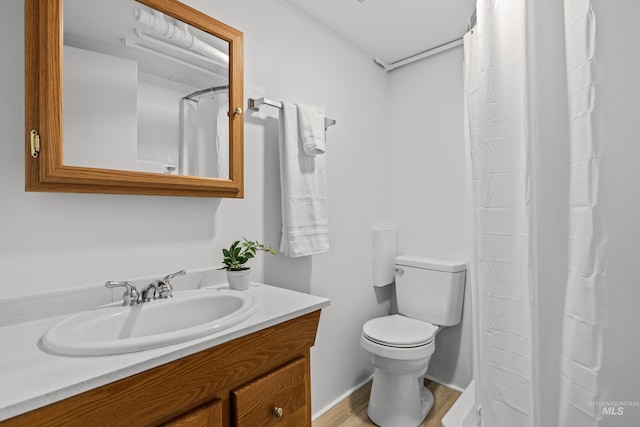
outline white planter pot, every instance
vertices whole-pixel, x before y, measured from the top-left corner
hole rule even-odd
[[[233,290],[243,291],[248,289],[251,281],[251,270],[249,269],[236,271],[227,270],[227,276],[229,288]]]

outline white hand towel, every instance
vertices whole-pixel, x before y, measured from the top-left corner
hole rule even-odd
[[[283,218],[282,237],[280,251],[291,258],[329,252],[328,212],[326,182],[325,156],[309,156],[304,153],[298,123],[298,112],[295,105],[283,102],[283,108],[280,114],[280,159],[282,214]]]
[[[325,116],[322,108],[315,107],[302,104],[296,104],[301,134],[305,153],[310,156],[314,156],[325,153],[325,133],[324,122]]]

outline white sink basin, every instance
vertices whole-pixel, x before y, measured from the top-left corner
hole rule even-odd
[[[76,356],[92,356],[118,354],[138,351],[161,347],[186,341],[218,332],[234,325],[250,317],[255,312],[255,303],[253,297],[245,292],[203,289],[199,290],[173,292],[175,297],[168,299],[160,299],[130,307],[124,307],[118,302],[74,315],[53,326],[43,337],[43,345],[54,353]]]

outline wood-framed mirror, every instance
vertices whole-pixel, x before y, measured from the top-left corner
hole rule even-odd
[[[93,0],[113,10],[118,3],[130,2],[127,18],[131,21],[116,39],[125,58],[112,58],[111,52],[88,48],[82,44],[92,38],[71,32],[83,26],[93,33],[100,33],[99,23],[106,22],[107,10],[72,11],[73,2],[87,8],[88,0],[25,0],[25,119],[26,133],[25,156],[25,191],[100,193],[242,198],[243,191],[243,33],[176,0]],[[205,127],[218,126],[215,130],[194,130],[192,106],[199,103],[203,106]],[[171,39],[167,29],[191,38],[188,43]],[[149,63],[128,56],[134,51],[155,59]],[[192,142],[193,133],[206,134],[205,142]],[[117,80],[125,81],[126,89],[110,85]],[[165,109],[160,98],[172,99],[171,105]],[[81,26],[70,25],[80,15]],[[194,151],[199,144],[208,146],[200,152]],[[78,63],[90,68],[71,69]],[[174,115],[175,123],[162,119]],[[204,49],[194,48],[194,43],[205,45]],[[139,113],[133,119],[124,112]],[[88,19],[90,14],[96,15],[93,23]],[[185,94],[176,99],[174,92]],[[119,73],[119,62],[125,71]],[[154,107],[143,111],[143,106]],[[164,138],[170,142],[159,143]]]

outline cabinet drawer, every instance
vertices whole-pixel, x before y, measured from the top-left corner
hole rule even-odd
[[[220,400],[216,400],[211,403],[206,404],[183,415],[163,425],[163,427],[222,427],[222,405]]]
[[[287,426],[295,427],[310,426],[308,394],[309,388],[307,373],[307,358],[301,357],[237,389],[232,392],[234,408],[238,427],[252,427],[259,426],[263,427],[274,426],[282,427]]]

